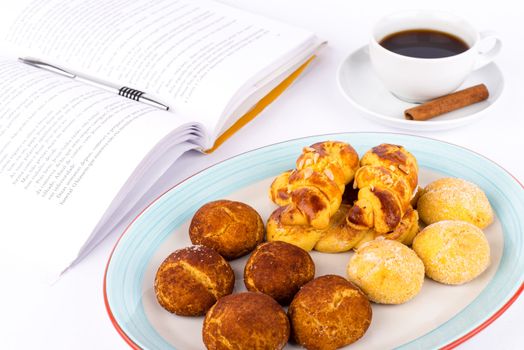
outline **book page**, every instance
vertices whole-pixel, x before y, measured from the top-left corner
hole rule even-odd
[[[4,94],[0,100],[0,191],[2,198],[0,205],[2,234],[10,234],[20,244],[0,255],[0,264],[9,263],[23,252],[26,257],[22,264],[15,264],[13,274],[28,265],[37,276],[41,272],[59,273],[73,261],[82,246],[126,181],[132,185],[134,180],[127,180],[133,172],[144,174],[159,157],[152,149],[163,152],[171,147],[171,138],[176,139],[178,143],[197,139],[186,118],[176,114],[168,113],[67,78],[11,60],[0,58],[0,86]],[[141,192],[147,189],[134,189]]]
[[[6,39],[17,46],[26,49],[24,53],[46,58],[80,72],[145,91],[169,102],[174,110],[202,123],[212,131],[232,97],[247,84],[253,85],[315,41],[312,33],[214,2],[203,0],[35,0],[16,18]]]

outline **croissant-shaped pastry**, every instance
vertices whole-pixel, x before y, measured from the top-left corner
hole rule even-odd
[[[401,146],[389,144],[381,144],[373,148],[365,153],[360,162],[361,167],[369,165],[370,166],[382,166],[387,168],[399,175],[406,178],[410,186],[412,192],[414,192],[417,187],[418,181],[418,165],[415,157],[404,148]]]
[[[286,209],[286,207],[279,207],[273,212],[268,220],[266,227],[268,241],[284,241],[298,246],[307,251],[314,249],[318,251],[333,253],[347,251],[359,244],[361,240],[369,241],[375,238],[372,230],[357,230],[347,225],[345,219],[350,206],[346,204],[342,204],[337,212],[332,216],[328,226],[322,229],[318,229],[308,225],[293,225],[285,224],[282,219],[282,214]]]
[[[355,176],[354,187],[359,188],[358,199],[348,213],[347,220],[349,226],[362,229],[372,229],[378,234],[384,234],[394,231],[400,223],[410,205],[413,192],[417,186],[418,176],[418,166],[415,157],[401,146],[386,144],[382,144],[371,149],[362,157],[361,166]]]
[[[296,162],[296,169],[311,168],[320,172],[325,172],[329,177],[332,173],[332,180],[339,185],[342,192],[344,191],[344,186],[353,180],[355,173],[359,166],[359,158],[357,152],[347,143],[336,141],[327,141],[316,143],[303,149],[302,153],[298,158]]]
[[[271,199],[282,207],[274,211],[267,223],[267,241],[280,240],[297,245],[306,250],[316,250],[324,252],[343,252],[359,246],[380,236],[410,245],[419,230],[417,211],[412,208],[413,191],[417,188],[418,174],[417,159],[401,146],[383,144],[373,148],[364,155],[358,169],[358,158],[353,157],[343,143],[329,141],[304,148],[303,152],[297,160],[297,169],[283,173],[275,179],[270,188]],[[347,190],[346,202],[342,203],[342,190]],[[344,186],[354,179],[353,188]],[[356,199],[353,194],[357,188]],[[330,155],[330,149],[334,154]]]
[[[329,224],[329,220],[338,210],[342,201],[342,194],[346,184],[352,180],[358,167],[358,155],[354,149],[346,143],[334,141],[326,141],[304,148],[303,152],[297,160],[297,169],[285,172],[275,179],[270,188],[270,199],[280,206],[286,206],[280,214],[281,220],[285,225],[310,225],[318,229],[326,228]]]
[[[407,245],[411,245],[414,238],[419,231],[418,214],[413,208],[409,207],[399,224],[393,231],[386,234],[379,234],[372,229],[361,228],[359,229],[347,224],[346,220],[347,214],[351,206],[347,204],[341,204],[340,208],[332,217],[328,226],[323,229],[317,229],[309,225],[287,225],[283,223],[281,214],[285,209],[285,207],[279,207],[272,213],[267,223],[267,241],[283,241],[298,246],[307,251],[315,250],[320,252],[335,253],[347,251],[351,249],[358,249],[361,245],[378,237],[383,236],[388,239],[395,240]]]

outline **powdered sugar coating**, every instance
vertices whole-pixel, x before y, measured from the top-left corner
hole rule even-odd
[[[467,222],[452,220],[447,221],[441,221],[428,226],[418,234],[413,243],[413,248],[422,260],[425,266],[427,276],[440,283],[456,285],[468,282],[480,275],[488,266],[490,262],[490,248],[487,240],[483,232],[477,227]]]
[[[422,262],[412,250],[403,244],[396,241],[378,238],[361,246],[351,259],[347,267],[348,279],[360,287],[370,300],[378,303],[389,304],[401,304],[411,299],[418,294],[422,286],[424,278],[424,266]]]
[[[428,225],[443,220],[460,220],[468,222],[482,229],[492,223],[494,215],[490,204],[485,194],[477,185],[462,179],[456,178],[443,178],[430,183],[424,190],[418,201],[417,206],[420,218]]]

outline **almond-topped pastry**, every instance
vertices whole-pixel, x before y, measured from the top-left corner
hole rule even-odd
[[[281,206],[286,206],[286,210],[282,214],[282,219],[286,224],[297,225],[310,225],[317,228],[325,228],[329,223],[329,219],[338,209],[342,200],[342,192],[338,185],[324,173],[316,171],[311,168],[306,168],[300,170],[296,169],[292,171],[283,173],[275,179],[270,189],[270,196],[275,203]]]
[[[190,239],[193,244],[199,244],[207,246],[214,249],[228,260],[234,259],[247,254],[253,250],[257,245],[263,241],[265,231],[263,222],[260,216],[253,208],[246,204],[239,202],[227,200],[218,200],[206,204],[199,209],[195,214],[191,222],[189,230]]]
[[[354,187],[359,188],[358,199],[348,213],[348,224],[358,229],[372,229],[379,235],[394,231],[400,223],[410,205],[410,201],[417,186],[418,176],[418,165],[414,156],[401,146],[386,144],[381,144],[368,151],[361,159],[361,165],[355,177]]]
[[[411,206],[418,179],[418,166],[415,157],[402,146],[387,144],[382,144],[367,151],[358,166],[358,158],[352,147],[341,142],[326,141],[305,148],[297,160],[297,169],[283,173],[274,180],[270,188],[270,198],[281,207],[273,212],[267,222],[267,241],[280,240],[294,244],[308,251],[312,249],[325,252],[336,252],[347,251],[375,238],[381,236],[409,245],[419,230],[417,211]],[[352,179],[354,184],[345,187]],[[343,204],[342,193],[346,193]]]
[[[365,153],[360,162],[360,166],[383,166],[389,169],[395,173],[406,178],[411,188],[412,193],[416,189],[418,182],[418,164],[416,158],[402,146],[390,144],[381,144],[373,148]]]
[[[346,185],[353,180],[355,173],[359,166],[359,158],[357,153],[352,146],[346,143],[337,141],[324,141],[312,145],[303,149],[302,153],[298,158],[296,162],[296,169],[311,168],[320,172],[323,172],[338,184]],[[343,191],[343,187],[340,189]]]
[[[274,203],[287,208],[281,214],[282,222],[288,225],[309,225],[319,229],[327,228],[329,220],[337,211],[342,201],[342,196],[346,184],[352,180],[358,167],[358,154],[349,144],[336,141],[325,141],[304,148],[296,163],[297,169],[283,173],[274,180],[270,188],[270,198]]]
[[[203,315],[218,299],[225,295],[230,294],[233,290],[235,278],[232,268],[223,257],[212,249],[204,246],[192,246],[175,251],[164,260],[158,269],[154,286],[157,299],[161,306],[167,310],[178,315],[191,316]]]

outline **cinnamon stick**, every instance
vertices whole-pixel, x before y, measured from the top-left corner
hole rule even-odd
[[[489,95],[487,88],[484,84],[480,84],[435,99],[415,107],[405,110],[404,114],[406,119],[411,120],[424,121],[432,118],[472,104],[480,102],[487,99]]]

